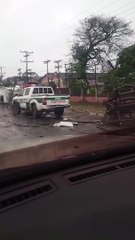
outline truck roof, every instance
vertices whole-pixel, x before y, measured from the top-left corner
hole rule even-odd
[[[52,86],[48,85],[37,85],[35,86],[30,86],[26,87],[29,88],[42,87],[40,88],[44,87],[42,88],[47,87],[51,87],[52,89]]]
[[[37,86],[29,86],[24,88],[24,89],[29,88],[49,88],[47,87],[52,88],[54,87],[48,85],[42,86],[38,85],[40,86],[35,85]]]

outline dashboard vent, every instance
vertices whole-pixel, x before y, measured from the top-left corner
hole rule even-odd
[[[135,160],[133,161],[131,161],[120,164],[119,165],[120,168],[125,168],[135,166]]]
[[[84,173],[84,171],[79,174],[80,173],[76,174],[71,174],[67,176],[66,177],[67,180],[71,183],[75,183],[89,179],[97,176],[112,172],[118,170],[118,168],[114,166],[109,166],[111,167],[108,167],[92,171],[91,170],[90,168],[89,172],[87,169]]]
[[[90,167],[86,169],[78,170],[78,171],[67,174],[64,175],[65,180],[69,182],[70,184],[74,184],[86,181],[92,178],[94,178],[103,175],[113,172],[121,171],[127,168],[127,169],[130,168],[135,167],[135,159],[133,158],[131,159],[125,159],[121,160],[121,158],[119,163],[118,164],[118,160],[113,163],[109,163],[109,166],[103,167],[103,165],[97,166],[93,167],[95,168],[90,168]]]
[[[33,185],[11,193],[7,194],[8,196],[9,197],[5,197],[5,195],[0,197],[0,210],[11,207],[15,205],[23,203],[27,201],[41,196],[41,195],[45,195],[54,192],[56,189],[48,180],[46,184],[42,182],[42,184],[38,183],[39,184],[33,184]],[[39,186],[40,185],[42,186]]]

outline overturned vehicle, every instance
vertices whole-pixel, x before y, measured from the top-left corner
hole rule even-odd
[[[114,92],[109,95],[108,99],[105,103],[106,107],[106,111],[104,117],[104,121],[105,123],[114,124],[119,124],[128,123],[134,120],[135,120],[135,85],[131,85],[127,84],[128,85],[123,85],[123,86],[115,90],[114,91]]]

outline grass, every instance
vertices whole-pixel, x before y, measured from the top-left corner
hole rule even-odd
[[[77,110],[85,110],[91,112],[100,113],[104,113],[106,109],[104,105],[99,103],[84,103],[80,102],[82,103],[71,103],[72,109]]]

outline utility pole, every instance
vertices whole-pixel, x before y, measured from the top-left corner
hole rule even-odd
[[[28,76],[30,80],[32,75],[33,74],[32,69],[28,69]]]
[[[97,77],[97,65],[99,64],[94,63],[94,67],[95,79],[95,94],[96,102],[98,102],[98,90]]]
[[[48,66],[50,61],[52,60],[46,60],[42,62],[47,65],[47,74],[48,86],[49,84],[49,69],[48,71],[49,67]]]
[[[65,64],[65,68],[66,80],[66,88],[68,84],[67,81],[68,83],[67,71],[68,73],[67,65],[69,64]]]
[[[3,69],[6,67],[0,66],[0,83],[2,83],[3,77],[3,76],[7,73],[3,72]]]
[[[62,68],[62,65],[61,67],[60,62],[63,60],[57,60],[53,62],[57,63],[56,64],[55,68],[57,69],[58,73],[58,85],[60,89],[60,68]]]
[[[23,69],[19,68],[17,69],[18,73],[18,77],[16,81],[16,85],[17,83],[17,81],[21,80],[22,73],[21,70]]]
[[[32,53],[33,55],[33,52],[31,52],[24,50],[26,51],[21,51],[19,52],[24,53],[23,57],[26,59],[23,61],[22,60],[20,61],[26,63],[26,81],[27,83],[29,78],[28,75],[28,65],[29,63],[33,63],[33,61],[30,61],[29,58]]]
[[[21,69],[22,70],[23,69],[19,68],[17,69],[18,73],[18,76],[21,77],[22,75]]]
[[[94,73],[95,89],[95,97],[97,103],[98,101],[98,90],[97,77],[97,65],[99,65],[98,61],[96,60],[98,59],[93,59],[93,62],[92,60],[91,64],[93,67],[91,69]]]

